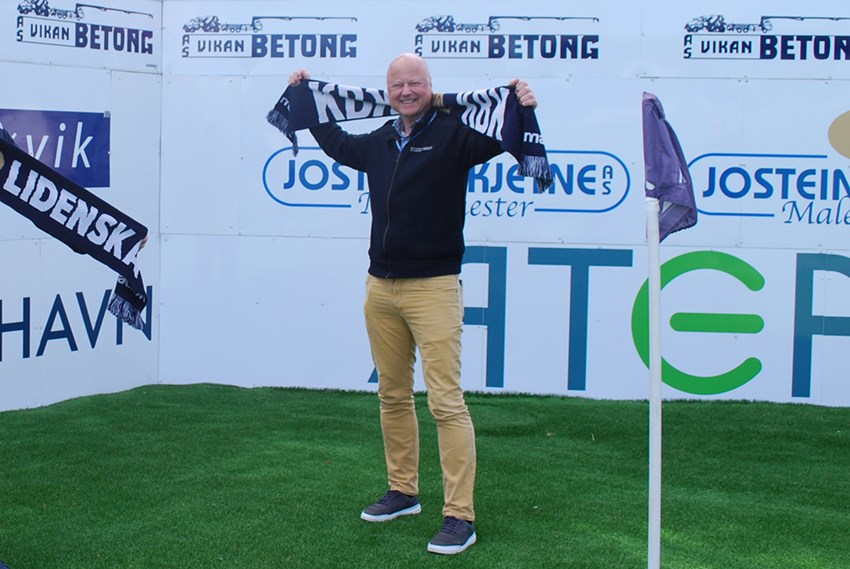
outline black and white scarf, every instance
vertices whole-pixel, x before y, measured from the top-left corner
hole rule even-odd
[[[117,272],[119,277],[108,306],[111,313],[134,328],[141,329],[145,326],[140,314],[147,302],[144,284],[137,263],[137,256],[148,230],[140,223],[5,140],[0,139],[0,200],[31,221],[40,229],[64,243],[77,253],[89,255]]]
[[[551,187],[553,180],[535,113],[533,108],[522,106],[514,95],[515,87],[502,86],[494,88],[438,95],[434,106],[444,109],[467,126],[499,141],[504,151],[509,152],[518,162],[520,175],[536,178],[538,193]],[[384,90],[356,87],[314,80],[303,80],[296,86],[288,86],[266,117],[267,121],[286,135],[293,144],[293,155],[298,153],[296,131],[327,123],[395,115]]]

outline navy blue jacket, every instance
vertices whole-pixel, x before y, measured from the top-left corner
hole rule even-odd
[[[498,141],[477,132],[447,114],[431,109],[415,127],[410,139],[400,152],[397,146],[398,134],[391,120],[369,134],[355,135],[347,133],[335,124],[324,125],[310,130],[324,152],[339,163],[367,173],[372,219],[369,255],[370,259],[369,274],[384,278],[430,277],[460,273],[464,247],[463,233],[468,174],[471,167],[485,162],[503,152]]]

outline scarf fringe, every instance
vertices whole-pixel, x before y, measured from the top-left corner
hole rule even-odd
[[[273,108],[267,113],[266,118],[267,122],[276,128],[284,134],[287,134],[289,120],[284,115],[275,108]]]
[[[141,316],[141,311],[137,309],[128,301],[113,292],[107,307],[110,313],[133,328],[140,330],[144,328],[144,322]]]
[[[522,176],[535,178],[539,188],[538,193],[548,190],[552,186],[554,181],[548,161],[545,156],[540,156],[524,155],[520,164],[519,172]]]
[[[267,122],[276,128],[288,138],[292,144],[292,148],[293,156],[297,156],[299,149],[295,132],[291,131],[288,118],[282,113],[275,108],[274,108],[267,113],[266,118]]]

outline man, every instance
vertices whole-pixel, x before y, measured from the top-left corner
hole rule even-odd
[[[368,174],[372,219],[365,307],[366,327],[379,380],[378,391],[389,491],[377,502],[364,509],[360,518],[377,523],[421,512],[418,496],[419,437],[413,394],[413,373],[416,347],[420,352],[429,405],[437,426],[444,490],[444,524],[428,545],[428,551],[443,554],[461,553],[476,541],[473,493],[476,465],[475,433],[460,384],[461,336],[464,306],[459,276],[464,249],[463,232],[468,171],[473,166],[487,161],[503,152],[499,142],[463,125],[460,121],[434,107],[430,72],[424,59],[412,54],[403,54],[392,60],[387,72],[387,93],[390,105],[400,116],[368,134],[355,136],[330,123],[310,130],[325,154],[340,163]],[[524,81],[513,80],[521,105],[536,107],[535,95]],[[293,86],[310,77],[304,69],[293,73],[288,83]]]

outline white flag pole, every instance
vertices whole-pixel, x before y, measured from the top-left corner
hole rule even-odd
[[[648,519],[648,569],[659,569],[661,553],[661,498],[662,428],[661,363],[660,288],[659,200],[647,197],[646,203],[647,248],[648,256],[649,327],[649,369],[650,373],[649,420],[649,496]]]

